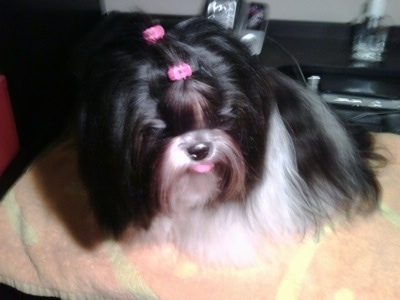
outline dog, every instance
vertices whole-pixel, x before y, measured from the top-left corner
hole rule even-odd
[[[252,262],[263,250],[261,246],[265,240],[277,241],[292,237],[317,234],[324,225],[344,216],[365,215],[374,211],[379,203],[379,185],[369,164],[373,140],[368,134],[362,134],[359,139],[348,131],[324,102],[301,85],[277,71],[263,66],[237,38],[217,24],[200,17],[188,19],[168,28],[136,14],[124,14],[118,26],[112,30],[112,36],[91,55],[82,83],[77,135],[80,171],[90,197],[90,202],[99,224],[105,231],[118,239],[129,228],[134,228],[138,239],[160,243],[172,243],[182,252],[202,261],[219,264],[239,264]]]

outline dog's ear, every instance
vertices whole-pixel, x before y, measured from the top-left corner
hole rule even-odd
[[[277,110],[292,144],[297,170],[304,183],[315,189],[314,193],[321,193],[325,197],[331,197],[336,204],[332,206],[342,208],[348,211],[354,211],[369,212],[375,209],[379,198],[379,187],[374,174],[369,165],[367,159],[371,157],[370,153],[372,142],[371,135],[366,132],[358,132],[358,136],[347,131],[344,125],[323,100],[323,99],[291,79],[276,71],[269,71],[268,78],[268,84],[275,98]]]
[[[79,160],[81,175],[90,195],[90,201],[100,225],[117,237],[129,223],[133,223],[139,227],[147,228],[157,209],[155,204],[148,200],[148,171],[150,167],[144,157],[138,158],[140,136],[134,133],[137,123],[135,110],[138,97],[142,97],[134,86],[137,64],[132,64],[132,55],[126,48],[133,47],[131,40],[124,37],[127,30],[136,31],[129,26],[137,21],[137,16],[130,14],[118,14],[109,16],[107,20],[97,28],[87,43],[93,43],[81,58],[77,77],[81,76],[81,88],[78,106],[76,133],[79,155]]]
[[[155,207],[148,199],[148,190],[146,174],[147,167],[145,161],[140,164],[134,165],[131,159],[134,155],[132,147],[134,143],[132,133],[130,112],[127,108],[117,112],[116,105],[125,106],[123,102],[128,100],[119,98],[113,104],[107,105],[103,104],[95,105],[85,102],[82,106],[79,118],[79,131],[78,138],[79,162],[82,178],[88,190],[91,204],[100,226],[118,237],[129,223],[133,223],[139,227],[147,228],[155,212]]]

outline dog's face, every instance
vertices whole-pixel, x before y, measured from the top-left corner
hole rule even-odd
[[[94,63],[84,84],[82,112],[80,116],[80,161],[83,177],[93,199],[93,206],[101,224],[118,235],[129,222],[147,228],[158,213],[170,213],[208,206],[227,201],[243,201],[262,176],[266,143],[266,135],[269,104],[262,99],[268,99],[259,88],[260,69],[250,57],[246,48],[216,25],[199,20],[191,20],[168,34],[158,45],[148,45],[132,30],[130,38],[124,35],[115,37],[112,43],[105,45],[94,59]],[[168,66],[183,60],[193,68],[193,74],[185,80],[171,81],[167,76]]]

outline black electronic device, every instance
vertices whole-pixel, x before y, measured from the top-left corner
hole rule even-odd
[[[266,3],[252,2],[248,2],[244,0],[208,0],[206,3],[204,13],[207,18],[219,22],[225,29],[233,30],[240,40],[248,46],[252,55],[256,55],[260,54],[263,46],[267,28],[269,7]]]
[[[269,9],[268,5],[264,3],[252,2],[243,2],[241,9],[241,14],[235,27],[235,33],[239,36],[240,40],[248,46],[252,54],[256,55],[260,54],[263,46],[266,34],[268,21],[268,15]]]
[[[214,20],[222,25],[224,28],[233,30],[237,21],[240,16],[240,12],[242,1],[240,0],[207,0],[206,3],[204,13],[207,18],[211,20]]]

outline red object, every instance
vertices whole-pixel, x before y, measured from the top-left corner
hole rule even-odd
[[[4,172],[18,152],[19,150],[19,142],[13,114],[9,96],[7,86],[6,78],[2,75],[0,75],[0,176]]]

